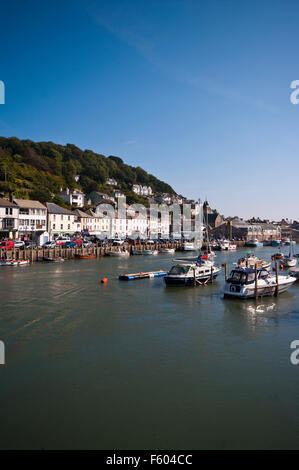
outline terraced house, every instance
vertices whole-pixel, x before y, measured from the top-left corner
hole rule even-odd
[[[50,239],[57,236],[65,234],[66,235],[72,235],[76,232],[81,232],[81,225],[79,221],[75,220],[76,216],[75,213],[67,209],[61,207],[54,203],[46,203],[48,214],[48,232],[50,236]]]
[[[39,237],[44,232],[47,230],[47,208],[43,204],[38,201],[30,200],[18,199],[14,199],[14,203],[19,207],[19,223],[18,227],[19,233],[19,238],[25,238],[35,239]]]
[[[9,238],[13,239],[18,237],[19,209],[18,205],[13,202],[13,200],[3,199],[5,198],[0,198],[0,238],[2,239]]]

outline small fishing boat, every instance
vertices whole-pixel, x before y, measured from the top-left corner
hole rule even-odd
[[[76,258],[81,259],[87,259],[96,258],[96,255],[94,254],[76,254],[76,256],[75,254]]]
[[[161,253],[168,254],[174,254],[175,252],[175,248],[161,248]]]
[[[60,257],[43,257],[43,261],[50,262],[64,262],[64,258]]]
[[[112,250],[107,253],[110,256],[115,257],[119,257],[123,258],[131,256],[130,255],[130,253],[126,250],[124,251],[120,249],[119,249],[115,251],[112,251]]]
[[[240,268],[249,268],[253,269],[257,266],[258,270],[262,268],[267,270],[270,271],[271,267],[271,262],[265,261],[260,258],[259,258],[252,253],[253,252],[248,252],[245,257],[242,258],[238,260],[237,266]]]
[[[246,244],[247,247],[254,247],[252,248],[262,247],[263,245],[263,243],[259,242],[257,238],[253,238],[253,239],[248,240]]]
[[[272,240],[272,245],[273,247],[277,247],[282,246],[282,241],[280,240]]]
[[[279,294],[289,289],[296,281],[296,277],[290,276],[283,276],[281,275],[277,276],[278,284],[277,287],[276,275],[270,274],[269,271],[263,268],[257,271],[257,282],[256,279],[256,270],[249,268],[237,268],[232,270],[230,277],[226,281],[224,289],[224,297],[228,298],[251,299],[257,297],[272,296],[277,293]]]
[[[155,256],[159,254],[159,251],[157,250],[144,250],[143,253],[145,255],[155,255]]]
[[[214,263],[208,260],[201,260],[201,257],[198,257],[197,261],[186,262],[185,259],[177,260],[173,261],[180,261],[179,264],[174,265],[167,274],[164,278],[165,282],[167,286],[182,286],[198,284],[205,284],[212,281],[216,279],[219,274],[222,268],[214,265]]]

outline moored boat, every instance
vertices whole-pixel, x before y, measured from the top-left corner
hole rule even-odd
[[[184,258],[180,260],[173,260],[176,261],[180,261],[179,264],[174,265],[167,274],[164,278],[165,282],[167,286],[175,285],[178,286],[182,285],[182,286],[198,284],[205,284],[212,281],[216,279],[219,274],[221,270],[221,267],[215,266],[213,262],[206,260],[202,260],[185,262]]]
[[[271,268],[271,262],[266,261],[256,256],[251,252],[248,252],[244,258],[239,259],[237,264],[239,268],[248,268],[255,269],[256,266],[259,269],[263,268],[268,270],[269,272]]]
[[[282,246],[282,241],[280,240],[272,240],[272,245],[273,247],[277,247]]]
[[[269,274],[269,271],[263,268],[257,271],[258,277],[256,281],[256,270],[249,268],[237,268],[232,270],[231,274],[225,283],[224,292],[224,297],[227,298],[252,299],[251,298],[277,295],[286,291],[296,282],[296,278],[290,275],[286,276]]]
[[[94,254],[76,254],[76,256],[75,254],[76,258],[81,259],[87,259],[96,258],[96,255]]]
[[[174,254],[175,252],[175,248],[161,248],[161,253],[168,254]]]
[[[259,242],[257,238],[253,238],[253,239],[248,240],[246,244],[247,247],[257,248],[258,247],[262,247],[263,245],[263,243]]]
[[[144,250],[143,253],[145,255],[158,255],[159,253],[159,251],[157,250]]]
[[[129,257],[130,255],[130,253],[126,250],[124,251],[120,249],[113,251],[112,250],[107,253],[109,256],[116,257],[120,257],[124,258],[125,257]]]

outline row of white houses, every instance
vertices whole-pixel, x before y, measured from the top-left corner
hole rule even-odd
[[[105,238],[138,236],[142,237],[157,236],[165,237],[169,235],[170,229],[170,220],[169,215],[158,218],[150,218],[147,210],[137,212],[133,209],[127,208],[123,211],[119,212],[115,211],[112,205],[106,206],[100,203],[94,211],[90,210],[84,212],[78,209],[72,211],[59,206],[53,203],[49,203],[43,204],[38,201],[17,199],[12,198],[8,199],[0,198],[0,238],[23,239],[37,239],[46,232],[49,234],[49,238],[53,239],[60,235],[72,235],[79,232],[85,234],[93,235]]]

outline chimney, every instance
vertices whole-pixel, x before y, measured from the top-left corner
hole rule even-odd
[[[14,196],[13,192],[10,192],[9,197],[9,201],[12,202],[13,202]]]

